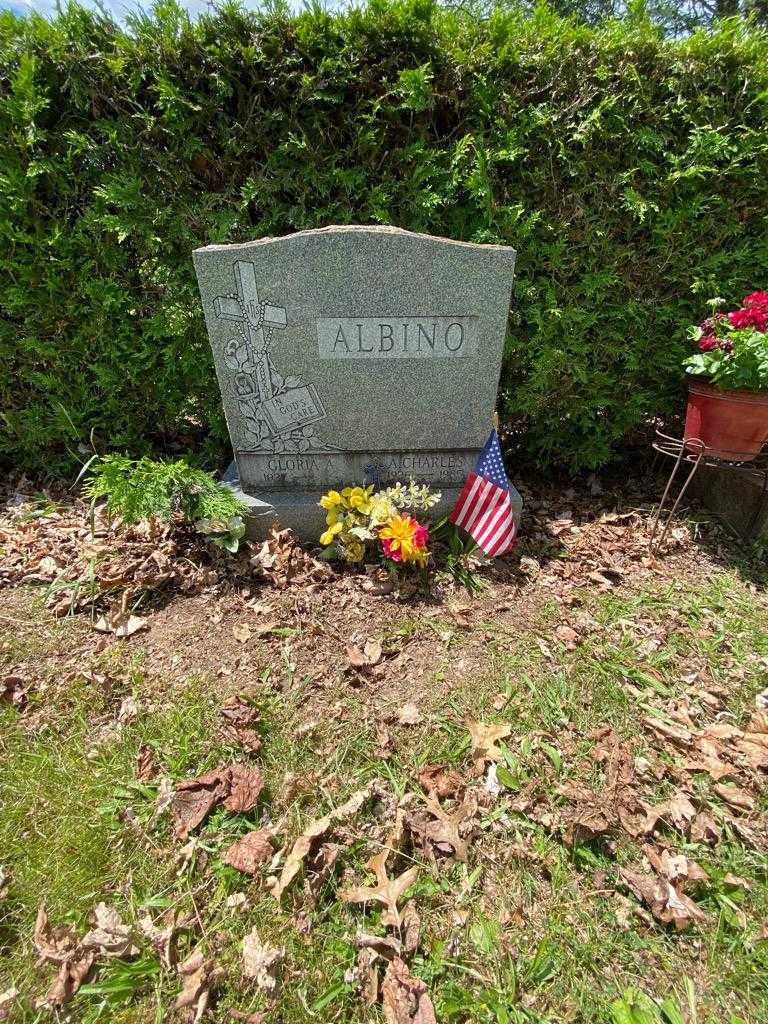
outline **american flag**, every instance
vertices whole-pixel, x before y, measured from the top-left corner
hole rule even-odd
[[[474,469],[469,475],[452,512],[449,517],[450,521],[470,534],[480,548],[489,556],[499,556],[508,552],[514,547],[517,530],[517,524],[514,517],[513,494],[518,495],[507,478],[503,464],[498,435],[494,428],[480,455]]]

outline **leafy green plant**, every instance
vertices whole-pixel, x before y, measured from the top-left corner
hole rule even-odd
[[[249,12],[229,2],[195,20],[170,0],[119,25],[103,12],[68,4],[51,17],[0,15],[0,460],[40,472],[73,467],[90,436],[100,451],[163,452],[172,441],[207,458],[220,456],[229,444],[190,255],[199,244],[240,241],[335,223],[388,223],[458,239],[513,245],[518,252],[517,276],[501,383],[501,409],[521,452],[544,466],[597,467],[646,435],[650,423],[682,413],[685,330],[704,298],[743,293],[768,276],[768,242],[764,213],[768,200],[768,48],[765,30],[728,19],[711,31],[667,40],[642,13],[590,27],[559,16],[543,5],[487,5],[486,12],[424,0],[378,0],[329,13],[317,3],[291,15],[281,3]]]
[[[716,313],[698,326],[690,329],[690,337],[698,343],[699,352],[687,358],[684,364],[689,374],[707,377],[709,382],[728,389],[768,390],[768,293],[760,291],[746,296],[740,308],[727,313]]]
[[[231,552],[235,552],[245,532],[243,517],[244,507],[229,488],[213,479],[209,473],[191,466],[183,460],[163,462],[144,457],[137,461],[121,455],[107,455],[93,460],[88,467],[88,475],[83,488],[84,494],[94,502],[106,498],[106,507],[109,515],[118,515],[129,525],[145,519],[169,523],[178,518],[193,524],[198,532],[208,536],[211,541]]]

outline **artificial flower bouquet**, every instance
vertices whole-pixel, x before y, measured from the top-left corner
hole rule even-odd
[[[347,487],[340,491],[330,490],[320,500],[319,504],[326,512],[326,529],[320,537],[320,543],[342,560],[353,563],[376,560],[395,569],[400,566],[427,567],[432,556],[429,549],[430,531],[429,512],[440,502],[441,494],[411,480],[407,485],[399,483],[382,490],[375,490],[374,485]]]
[[[746,296],[740,308],[727,312],[715,312],[700,325],[689,329],[690,338],[698,343],[699,352],[683,360],[688,374],[704,377],[712,384],[725,389],[759,391],[768,389],[768,291],[757,291]],[[723,300],[714,300],[713,305],[720,304]]]

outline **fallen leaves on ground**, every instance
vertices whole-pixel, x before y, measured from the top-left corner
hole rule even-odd
[[[467,789],[460,801],[450,809],[444,808],[434,796],[424,797],[424,811],[417,809],[408,813],[405,819],[409,829],[413,835],[421,838],[427,855],[431,855],[433,846],[442,854],[454,857],[457,861],[467,862],[469,846],[476,822],[478,810],[478,796],[475,790]]]
[[[94,629],[101,632],[114,634],[117,639],[127,638],[142,630],[148,628],[148,619],[120,611],[107,615],[103,615],[96,619],[93,625]]]
[[[302,585],[312,589],[327,583],[333,577],[333,572],[327,564],[316,559],[301,546],[292,531],[288,529],[283,530],[273,529],[268,539],[264,541],[256,553],[250,559],[251,566],[265,574],[276,587],[283,589],[290,585]]]
[[[664,878],[655,877],[623,867],[619,872],[620,877],[632,892],[647,905],[656,919],[666,924],[672,924],[679,932],[695,922],[704,922],[708,916],[680,889]]]
[[[427,991],[425,983],[412,975],[404,961],[396,956],[388,966],[381,988],[383,1013],[386,1024],[437,1024],[433,1005]]]
[[[37,1002],[38,1006],[60,1007],[70,1001],[88,975],[99,956],[116,957],[129,957],[138,954],[138,949],[132,942],[130,932],[115,911],[101,903],[96,907],[95,914],[96,927],[80,941],[72,926],[51,926],[43,904],[39,907],[33,937],[33,941],[40,963],[51,962],[58,965],[58,972],[45,997]]]
[[[224,973],[222,969],[215,967],[212,961],[206,957],[201,949],[196,948],[184,961],[177,966],[177,972],[182,982],[182,987],[174,1003],[174,1009],[195,1008],[195,1021],[200,1021],[208,1005],[210,998],[211,989]]]
[[[151,781],[157,776],[158,768],[153,749],[147,745],[142,745],[139,749],[136,761],[136,777],[139,782],[147,782]]]
[[[19,994],[18,989],[12,986],[0,994],[0,1021],[6,1021],[10,1019],[11,1015],[14,1011],[14,1005]]]
[[[336,823],[343,821],[357,813],[370,796],[372,787],[368,786],[356,792],[343,804],[327,815],[310,823],[294,843],[285,861],[280,877],[272,890],[273,895],[279,899],[301,869],[306,857],[317,841]]]
[[[134,944],[131,929],[125,925],[117,912],[102,902],[96,905],[94,912],[94,928],[85,935],[82,940],[83,948],[96,950],[99,954],[109,957],[132,957],[138,955],[140,949]]]
[[[398,716],[398,724],[406,726],[414,726],[422,723],[422,717],[417,706],[413,703],[406,703],[399,709]]]
[[[467,719],[466,724],[471,736],[471,750],[476,772],[480,774],[484,773],[485,766],[488,762],[497,761],[502,757],[502,752],[496,745],[498,741],[507,737],[511,734],[511,726],[507,724],[488,724]]]
[[[278,967],[284,956],[284,950],[262,943],[255,926],[243,940],[242,949],[243,972],[246,977],[255,981],[258,988],[267,993],[274,993],[278,985]]]
[[[466,785],[461,775],[454,769],[439,764],[425,764],[421,768],[416,779],[426,792],[440,799],[451,797]]]
[[[177,837],[186,839],[190,831],[200,825],[217,804],[222,803],[226,809],[235,812],[243,812],[253,809],[263,788],[263,781],[260,771],[254,767],[236,763],[231,766],[221,767],[196,778],[178,783],[170,801]]]
[[[261,866],[271,860],[274,852],[272,846],[273,832],[269,829],[263,829],[250,832],[230,846],[224,854],[223,859],[227,864],[244,873],[252,875],[257,874]]]
[[[383,657],[382,642],[374,638],[367,639],[362,649],[358,646],[353,644],[347,647],[346,654],[349,668],[360,672],[364,672],[379,665]]]
[[[376,877],[376,886],[356,886],[340,891],[338,895],[343,902],[362,903],[373,902],[383,906],[382,923],[387,926],[400,927],[401,920],[397,902],[402,896],[415,882],[419,873],[419,866],[413,866],[397,877],[390,879],[387,874],[386,865],[390,850],[386,849],[370,859],[367,865]]]
[[[149,940],[165,967],[172,970],[177,964],[176,940],[177,934],[181,927],[179,923],[177,911],[170,909],[160,919],[162,927],[155,923],[147,912],[138,921],[139,930]]]
[[[257,753],[261,747],[261,739],[256,728],[260,721],[260,714],[257,708],[243,698],[238,696],[231,700],[221,708],[220,715],[223,721],[222,730],[222,738],[226,741],[240,746],[250,753]]]

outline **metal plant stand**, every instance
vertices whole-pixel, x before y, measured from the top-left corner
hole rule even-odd
[[[768,502],[768,450],[763,450],[758,456],[745,452],[716,452],[697,438],[673,438],[657,430],[653,447],[660,455],[672,458],[674,462],[661,499],[651,522],[651,550],[658,550],[664,540],[677,509],[696,474],[701,467],[750,474],[761,481],[760,497],[755,506],[755,510],[744,533],[746,537],[750,536]],[[674,483],[681,468],[687,474],[657,537],[661,517]]]

